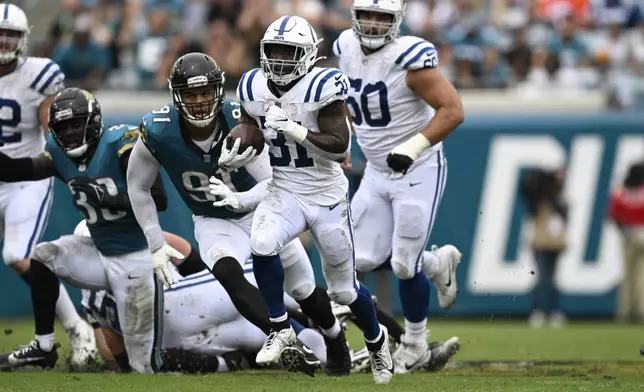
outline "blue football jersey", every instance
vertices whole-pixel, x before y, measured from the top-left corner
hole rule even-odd
[[[225,219],[238,218],[246,214],[233,212],[223,207],[215,207],[211,204],[218,199],[209,193],[209,177],[216,176],[234,191],[240,192],[249,191],[257,182],[243,167],[231,173],[227,173],[220,169],[218,163],[223,141],[233,127],[236,126],[241,115],[240,103],[226,99],[219,115],[220,133],[210,151],[206,152],[194,143],[188,134],[181,127],[181,117],[173,104],[146,114],[143,118],[141,129],[145,143],[148,148],[165,170],[182,198],[194,215]]]
[[[47,136],[46,153],[52,160],[57,171],[63,181],[67,183],[73,178],[79,176],[84,176],[94,179],[107,188],[108,193],[115,195],[127,192],[126,175],[121,163],[121,156],[133,147],[140,135],[138,127],[133,125],[117,125],[104,131],[99,141],[95,152],[86,165],[77,166],[66,154],[55,141],[51,133]],[[74,203],[84,216],[95,245],[102,254],[109,256],[120,255],[142,250],[147,248],[147,241],[130,208],[126,211],[103,208],[97,209],[87,203],[87,195],[81,192],[73,194]]]

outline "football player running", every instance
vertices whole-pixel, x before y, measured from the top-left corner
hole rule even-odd
[[[290,271],[283,269],[279,253],[289,242],[306,230],[310,230],[320,252],[329,295],[333,301],[348,306],[359,320],[370,352],[373,375],[375,383],[387,383],[391,380],[393,369],[386,328],[379,324],[370,293],[355,277],[351,215],[347,197],[348,183],[339,165],[347,155],[351,131],[345,103],[347,97],[348,81],[345,75],[337,69],[315,67],[319,40],[311,25],[303,18],[295,16],[283,16],[270,25],[260,43],[261,69],[251,70],[242,76],[237,91],[242,107],[240,121],[259,125],[269,146],[270,163],[273,168],[273,176],[268,188],[268,193],[259,204],[253,218],[251,236],[251,249],[258,286],[268,306],[273,329],[256,359],[258,364],[268,364],[277,361],[283,351],[295,341],[295,333],[290,325],[283,298],[284,281],[295,279]],[[330,336],[343,333],[339,329],[327,331]],[[219,160],[228,167],[235,167],[230,162]]]
[[[25,57],[30,29],[27,17],[23,10],[14,4],[0,3],[0,12],[3,17],[0,21],[0,110],[3,114],[0,124],[0,152],[14,158],[31,157],[42,153],[46,144],[43,129],[47,129],[49,107],[55,95],[63,89],[64,75],[57,64],[48,58]],[[7,265],[16,271],[29,286],[32,282],[28,259],[34,246],[39,242],[46,227],[53,198],[53,179],[47,178],[37,181],[29,181],[18,183],[0,183],[0,239],[3,243],[2,258]],[[68,336],[73,353],[71,363],[79,367],[95,357],[96,348],[90,328],[78,315],[65,287],[61,285],[59,298],[55,308]]]
[[[45,152],[35,157],[12,158],[0,153],[0,181],[34,181],[56,177],[68,185],[73,193],[75,206],[81,211],[88,223],[92,238],[68,235],[51,242],[44,242],[35,246],[31,256],[32,285],[31,291],[36,331],[36,337],[29,345],[0,357],[0,367],[16,367],[27,365],[53,367],[58,359],[57,346],[54,341],[54,324],[56,301],[59,296],[59,277],[75,287],[111,290],[123,321],[121,326],[132,369],[139,373],[152,373],[160,367],[160,336],[162,317],[162,287],[155,278],[152,268],[152,259],[145,236],[134,218],[128,198],[125,177],[131,151],[139,135],[138,126],[124,125],[112,127],[104,132],[100,105],[93,95],[83,89],[69,88],[57,94],[51,106],[48,125],[50,130]],[[156,180],[154,195],[159,209],[165,209],[167,201],[159,176]]]
[[[447,163],[440,143],[464,120],[464,111],[457,91],[438,69],[438,54],[432,44],[420,38],[410,36],[398,37],[405,7],[403,0],[354,0],[352,7],[352,30],[345,30],[332,45],[335,56],[339,56],[339,67],[349,78],[349,96],[347,100],[359,144],[368,162],[360,186],[351,203],[355,221],[355,254],[358,271],[371,271],[386,264],[397,275],[405,322],[405,332],[402,343],[393,355],[396,373],[404,373],[424,367],[431,360],[431,352],[428,348],[426,323],[429,304],[429,276],[436,287],[440,306],[447,309],[454,303],[457,293],[456,271],[462,254],[453,246],[449,245],[430,251],[425,251],[445,186],[447,175]],[[455,350],[459,339],[452,339]]]
[[[228,151],[223,142],[241,117],[240,103],[224,98],[224,73],[212,58],[202,53],[190,53],[178,59],[173,66],[169,80],[173,104],[145,115],[140,127],[145,138],[138,141],[132,153],[132,164],[127,176],[130,197],[135,215],[145,233],[152,251],[156,272],[169,288],[175,282],[168,270],[169,258],[178,253],[165,242],[156,211],[150,199],[150,188],[162,166],[182,198],[194,214],[195,235],[202,259],[229,295],[240,314],[268,335],[271,328],[265,303],[258,289],[244,277],[242,265],[250,256],[251,243],[250,236],[253,211],[264,194],[272,173],[267,151],[256,157],[256,150],[251,147],[238,154],[241,140],[237,140]],[[313,271],[305,251],[298,238],[281,249],[282,258],[292,278],[284,282],[285,291],[298,302],[303,312],[324,329],[340,328],[332,312],[330,302],[324,290],[316,289]],[[336,338],[328,341],[328,369],[349,374],[350,369],[350,357],[343,334],[336,334]],[[294,368],[312,375],[319,362],[302,349],[296,359],[288,359]],[[226,157],[225,162],[239,170],[228,173],[221,170],[220,157]]]

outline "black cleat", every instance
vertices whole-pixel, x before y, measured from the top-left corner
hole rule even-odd
[[[326,373],[327,375],[336,377],[350,375],[352,364],[351,355],[344,331],[340,331],[339,335],[333,339],[326,336],[324,338],[327,350],[327,358]]]
[[[40,348],[38,341],[32,340],[30,344],[5,354],[0,354],[0,369],[12,369],[27,366],[39,366],[45,369],[49,369],[54,367],[58,359],[57,349],[60,345],[56,343],[51,351],[45,351]]]
[[[280,356],[280,362],[285,369],[291,372],[300,372],[308,375],[314,377],[316,370],[321,367],[321,362],[315,355],[311,349],[306,346],[298,339],[295,344],[285,347]]]
[[[435,372],[443,369],[451,358],[457,353],[460,348],[460,341],[458,337],[453,337],[443,342],[431,342],[428,349],[431,351],[431,356],[429,362],[424,367],[424,369],[430,372]]]

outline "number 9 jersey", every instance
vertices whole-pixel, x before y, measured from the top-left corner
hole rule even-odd
[[[427,68],[436,68],[438,64],[438,57],[435,46],[421,38],[410,36],[399,37],[374,53],[365,55],[353,31],[350,29],[343,32],[332,45],[334,54],[339,58],[339,67],[349,78],[350,84],[347,105],[353,118],[353,124],[359,144],[368,162],[377,170],[383,172],[391,172],[386,162],[386,158],[393,148],[420,132],[434,116],[435,110],[406,85],[407,72]],[[443,147],[441,142],[424,151],[414,163],[411,169],[425,161]]]

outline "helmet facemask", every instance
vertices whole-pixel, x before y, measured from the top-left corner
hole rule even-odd
[[[3,65],[8,64],[14,61],[26,51],[27,41],[27,32],[5,28],[0,30],[0,64]]]
[[[317,53],[317,49],[316,45],[306,44],[289,43],[277,41],[263,41],[260,43],[261,59],[261,67],[265,77],[269,79],[279,86],[285,86],[303,76],[308,72],[308,69],[314,61]]]
[[[352,29],[360,41],[361,45],[371,49],[377,49],[383,46],[398,36],[402,19],[402,12],[394,12],[385,10],[367,9],[356,9],[355,7],[351,9],[352,19]]]
[[[208,126],[214,119],[219,112],[222,103],[225,97],[225,91],[221,82],[217,82],[208,84],[208,77],[204,76],[197,76],[189,79],[187,87],[170,87],[172,94],[174,103],[183,117],[194,126],[202,128]]]
[[[73,116],[72,109],[66,109],[55,113],[55,120],[49,122],[49,127],[55,140],[61,147],[69,157],[76,159],[84,157],[90,151],[90,147],[96,143],[100,137],[102,126],[101,115],[96,113]]]

